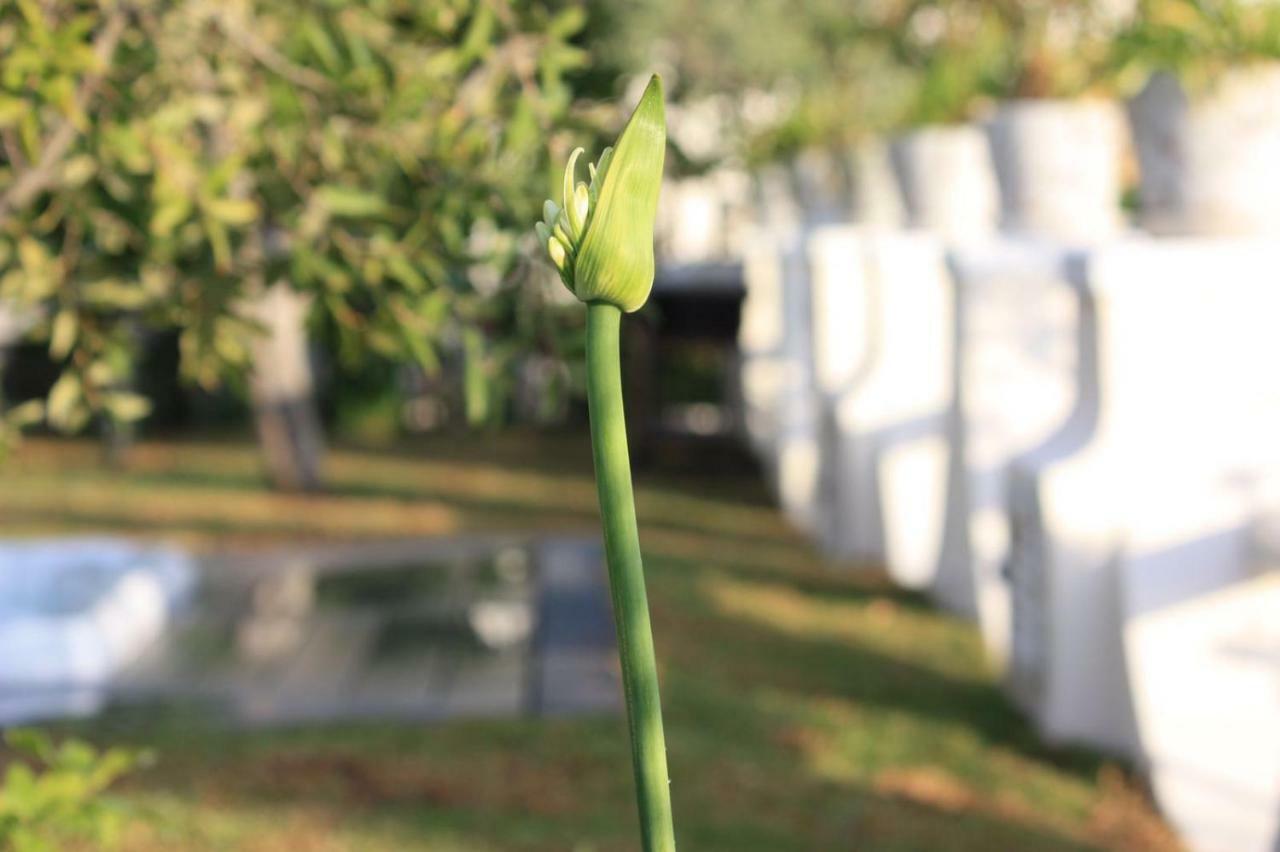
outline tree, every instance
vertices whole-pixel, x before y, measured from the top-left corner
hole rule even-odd
[[[66,366],[47,400],[46,419],[56,427],[75,431],[95,416],[125,421],[145,414],[146,402],[127,390],[137,324],[179,327],[184,374],[205,386],[230,378],[251,387],[271,479],[289,488],[315,485],[318,436],[301,324],[320,315],[341,331],[342,351],[352,357],[372,351],[433,367],[446,336],[490,321],[501,300],[479,298],[467,270],[482,260],[507,281],[516,267],[518,237],[537,216],[537,202],[546,184],[549,132],[570,106],[562,74],[582,63],[583,53],[567,42],[583,21],[576,7],[556,12],[534,0],[176,0],[19,0],[0,11],[0,301],[39,313],[34,330]]]

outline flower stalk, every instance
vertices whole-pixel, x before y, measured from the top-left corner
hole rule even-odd
[[[635,510],[621,386],[620,335],[622,313],[638,310],[647,300],[654,277],[653,229],[662,174],[666,136],[661,80],[654,76],[614,147],[605,150],[595,164],[589,164],[590,183],[576,182],[576,163],[583,149],[574,150],[565,169],[560,206],[549,200],[535,229],[566,287],[587,305],[587,388],[594,464],[629,727],[643,850],[647,852],[675,852],[675,842],[657,671]]]
[[[622,397],[619,340],[622,311],[615,305],[597,301],[587,305],[587,390],[594,462],[629,725],[643,848],[647,852],[668,852],[675,849],[666,752],[656,665],[634,503]]]

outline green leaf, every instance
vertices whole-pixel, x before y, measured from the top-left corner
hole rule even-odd
[[[379,216],[386,211],[387,205],[383,198],[376,194],[352,188],[337,186],[323,186],[316,191],[316,198],[333,216],[353,218],[367,218]]]
[[[7,95],[0,95],[0,128],[11,127],[15,125],[27,114],[31,107],[24,99]]]
[[[481,4],[475,13],[461,45],[461,55],[467,59],[480,56],[492,43],[496,21],[493,8],[488,4]]]
[[[229,271],[232,263],[232,250],[230,238],[226,228],[222,222],[206,215],[203,219],[204,230],[214,257],[215,267],[221,272]]]
[[[257,205],[248,199],[221,198],[203,201],[202,205],[207,214],[214,219],[226,225],[235,227],[252,224],[258,217],[259,213]]]
[[[469,329],[464,332],[464,403],[465,413],[468,423],[475,425],[485,422],[489,415],[489,377],[486,369],[485,344],[483,335],[476,329]]]
[[[302,22],[301,32],[308,44],[329,72],[336,72],[340,66],[340,55],[332,40],[315,18],[309,17]]]
[[[571,6],[553,17],[546,28],[546,34],[557,39],[567,38],[579,32],[585,24],[587,19],[586,10],[580,6]]]
[[[77,188],[86,183],[97,171],[97,164],[93,157],[86,155],[81,155],[70,158],[62,165],[62,185],[68,188]]]
[[[155,236],[163,237],[168,236],[181,224],[187,219],[191,212],[191,203],[186,197],[175,196],[166,199],[160,203],[152,217],[149,226],[150,233]]]
[[[397,253],[389,256],[386,261],[387,271],[391,277],[398,281],[412,292],[420,292],[428,288],[428,283],[411,262],[402,255]]]
[[[137,281],[130,282],[119,279],[102,279],[86,283],[81,292],[83,301],[91,306],[117,310],[137,310],[147,305],[155,296]]]
[[[14,750],[47,763],[52,761],[54,752],[52,743],[46,733],[32,728],[15,728],[5,732],[5,742]]]
[[[143,419],[150,413],[152,405],[148,399],[136,393],[120,391],[109,393],[105,398],[104,406],[114,420],[122,422],[131,422]]]
[[[57,313],[53,321],[50,337],[49,352],[51,357],[58,361],[64,358],[70,353],[78,334],[79,324],[78,315],[74,310],[64,309]]]
[[[58,379],[50,391],[47,401],[47,416],[50,423],[54,428],[67,432],[77,431],[87,422],[89,414],[87,407],[84,403],[81,382],[76,373],[64,372]]]
[[[5,416],[10,426],[22,429],[39,423],[45,417],[45,405],[43,400],[36,399],[27,401],[15,406],[7,411]]]

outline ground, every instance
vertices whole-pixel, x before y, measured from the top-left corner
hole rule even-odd
[[[756,472],[741,464],[728,475],[638,473],[637,495],[663,689],[678,833],[683,849],[732,852],[792,850],[1172,850],[1178,848],[1130,771],[1088,752],[1045,748],[998,689],[972,627],[929,608],[921,598],[893,589],[873,569],[827,565],[770,505]],[[622,719],[479,721],[433,725],[344,725],[237,733],[179,711],[144,728],[121,718],[74,729],[95,742],[146,745],[157,760],[112,791],[129,816],[122,847],[133,852],[158,850],[633,850],[637,848],[628,751]],[[319,496],[276,495],[263,487],[253,446],[246,441],[144,442],[132,450],[123,469],[108,469],[94,443],[30,440],[0,468],[0,535],[106,530],[170,537],[207,550],[306,538],[351,539],[480,530],[597,529],[586,435],[505,434],[434,439],[392,450],[335,449],[327,463],[328,492]]]

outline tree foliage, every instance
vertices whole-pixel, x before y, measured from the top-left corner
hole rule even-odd
[[[1280,4],[1267,0],[1138,0],[1138,11],[1116,41],[1112,57],[1123,89],[1137,91],[1154,71],[1171,71],[1194,89],[1206,89],[1230,68],[1280,60]]]
[[[119,748],[101,751],[80,740],[68,739],[56,744],[39,730],[12,729],[4,736],[10,757],[0,784],[0,848],[17,852],[51,852],[71,844],[91,843],[98,849],[118,848],[123,813],[120,807],[104,795],[109,787],[123,776],[149,761],[150,755]]]
[[[583,21],[576,8],[556,11],[536,0],[13,0],[0,10],[0,305],[27,317],[64,369],[47,400],[47,419],[58,428],[78,429],[96,412],[123,421],[145,414],[147,402],[129,391],[129,373],[140,326],[178,327],[185,375],[207,386],[246,368],[254,322],[242,306],[280,280],[311,295],[317,311],[338,330],[344,355],[373,351],[432,367],[448,332],[510,317],[494,294],[516,269],[518,238],[534,218],[546,180],[549,132],[570,106],[563,74],[583,63],[583,53],[568,42]]]

